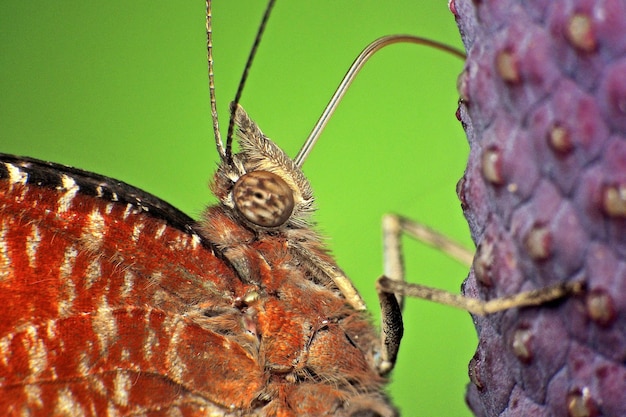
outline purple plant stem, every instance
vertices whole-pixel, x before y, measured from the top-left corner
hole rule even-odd
[[[466,171],[457,188],[477,249],[474,265],[464,285],[465,295],[489,299],[567,281],[580,281],[586,284],[585,294],[534,308],[513,309],[485,317],[474,317],[480,342],[469,367],[468,404],[476,416],[626,416],[626,2],[622,0],[453,0],[450,6],[454,13],[469,57],[459,80],[460,103],[459,116],[465,128],[471,149]]]

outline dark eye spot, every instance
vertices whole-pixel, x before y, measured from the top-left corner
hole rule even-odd
[[[278,227],[287,222],[291,216],[295,205],[293,191],[287,183],[279,176],[273,173],[265,171],[254,171],[240,177],[233,188],[232,195],[236,210],[247,220],[256,225],[264,227]]]

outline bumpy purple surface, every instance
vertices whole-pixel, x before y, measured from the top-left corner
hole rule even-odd
[[[474,264],[463,290],[467,296],[489,299],[565,281],[579,280],[586,283],[585,294],[536,308],[515,309],[475,319],[480,343],[469,367],[471,381],[467,393],[467,403],[477,416],[626,416],[626,0],[454,0],[451,4],[469,57],[459,80],[460,104],[459,114],[472,149],[465,174],[457,189],[478,250]]]

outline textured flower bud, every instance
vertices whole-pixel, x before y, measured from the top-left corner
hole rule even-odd
[[[562,282],[580,281],[586,283],[586,293],[537,307],[513,309],[485,317],[474,317],[480,343],[469,366],[470,380],[466,400],[476,416],[626,416],[626,2],[619,0],[522,1],[518,0],[454,0],[455,16],[469,56],[461,76],[462,96],[458,115],[466,131],[471,149],[467,169],[457,188],[478,251],[470,274],[463,287],[465,295],[489,299]]]

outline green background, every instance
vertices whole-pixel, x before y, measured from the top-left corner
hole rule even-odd
[[[211,198],[206,186],[215,165],[207,86],[203,1],[110,1],[104,2],[3,0],[0,4],[0,151],[60,162],[117,178],[156,194],[196,218]],[[454,117],[457,97],[455,82],[463,62],[437,51],[412,45],[394,45],[372,58],[348,93],[304,167],[316,193],[319,210],[316,219],[338,261],[363,294],[376,320],[379,312],[373,284],[382,271],[380,220],[385,212],[398,212],[427,224],[471,246],[469,235],[455,192],[455,183],[463,174],[468,148],[460,123]],[[394,33],[411,33],[461,47],[458,32],[445,0],[417,1],[319,1],[313,2],[278,1],[243,97],[242,104],[267,135],[294,156],[358,51],[379,36]],[[405,416],[469,416],[463,397],[468,363],[477,342],[469,314],[419,300],[407,300],[405,312],[405,336],[390,391]],[[223,131],[227,124],[227,103],[232,99],[265,2],[246,0],[217,1],[213,9],[217,92]],[[405,255],[409,280],[458,292],[468,269],[421,245],[407,241]]]

